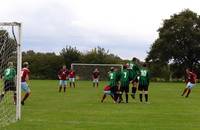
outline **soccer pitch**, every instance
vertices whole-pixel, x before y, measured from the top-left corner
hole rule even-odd
[[[92,88],[92,82],[86,81],[81,81],[77,82],[77,88],[68,88],[66,93],[58,93],[58,81],[52,80],[33,80],[31,83],[32,94],[25,104],[22,108],[22,120],[10,125],[5,128],[7,130],[134,130],[200,130],[200,89],[198,84],[193,90],[189,98],[182,97],[180,96],[184,87],[184,83],[150,83],[149,96],[150,104],[140,103],[137,94],[136,101],[129,97],[129,103],[114,104],[109,96],[104,103],[100,103],[100,100],[103,93],[103,86],[107,82],[101,82],[99,88]]]

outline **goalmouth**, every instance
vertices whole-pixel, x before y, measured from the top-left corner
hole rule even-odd
[[[123,65],[121,64],[94,64],[78,63],[72,63],[71,65],[71,69],[73,69],[75,71],[76,75],[76,79],[81,80],[92,80],[92,73],[96,67],[100,72],[100,80],[107,80],[108,78],[108,72],[109,72],[111,67],[114,67],[120,70],[124,69],[123,68]]]

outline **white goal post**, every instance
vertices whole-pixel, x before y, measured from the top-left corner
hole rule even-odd
[[[15,117],[15,119],[5,119],[10,117],[8,116],[10,115],[1,115],[1,112],[0,115],[0,121],[9,121],[1,125],[3,127],[11,122],[13,122],[21,119],[21,73],[22,61],[21,46],[22,42],[21,38],[22,32],[22,24],[17,22],[0,22],[0,31],[3,32],[5,32],[0,35],[0,59],[1,65],[3,61],[5,63],[4,67],[1,67],[1,77],[3,70],[7,67],[7,63],[9,62],[13,62],[15,63],[16,75],[16,79],[15,83],[16,89],[16,99],[17,97],[15,108],[15,115],[12,116],[12,118]],[[6,95],[7,97],[6,93],[4,97],[5,99],[0,102],[0,106],[1,110],[4,111],[3,109],[9,109],[6,107],[11,107],[10,102],[6,104],[4,100],[6,100]],[[5,89],[4,91],[2,86],[0,92],[5,91]],[[2,36],[5,35],[5,38]],[[13,106],[12,107],[15,105],[13,104],[12,103]],[[2,84],[1,84],[1,85],[5,86]],[[16,32],[16,36],[15,34]]]
[[[71,69],[75,70],[76,76],[80,77],[81,80],[90,80],[91,78],[91,74],[95,68],[98,68],[100,71],[100,79],[102,79],[102,74],[103,75],[102,73],[104,73],[104,78],[105,77],[107,76],[107,73],[110,69],[110,67],[116,67],[122,70],[123,69],[123,65],[121,64],[95,64],[79,63],[72,63],[71,65]],[[105,79],[105,78],[103,79],[104,81]]]

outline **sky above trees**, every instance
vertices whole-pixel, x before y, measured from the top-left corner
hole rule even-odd
[[[174,13],[178,13],[187,8],[199,14],[200,14],[200,9],[198,0],[150,0],[151,1],[143,0],[70,0],[19,0],[21,1],[13,0],[1,0],[0,17],[0,22],[8,22],[15,21],[23,23],[23,50],[31,50],[45,52],[59,52],[67,45],[75,46],[83,52],[95,47],[100,46],[110,50],[110,52],[116,54],[122,58],[129,59],[133,57],[137,57],[143,60],[146,56],[150,46],[158,36],[157,29],[162,25],[162,21],[171,17]]]

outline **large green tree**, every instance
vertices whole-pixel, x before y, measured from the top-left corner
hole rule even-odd
[[[66,67],[70,68],[71,63],[75,62],[73,63],[79,63],[83,60],[81,60],[82,56],[82,53],[77,49],[75,48],[77,47],[66,46],[66,48],[63,48],[60,53],[60,54],[64,59],[64,63],[68,66]]]
[[[157,38],[151,47],[150,50],[146,59],[146,61],[153,63],[152,64],[158,63],[161,65],[158,67],[168,66],[168,64],[170,64],[170,68],[173,72],[173,76],[175,77],[179,77],[183,74],[183,70],[187,67],[193,68],[197,68],[199,67],[200,57],[200,16],[188,9],[187,9],[177,14],[172,15],[169,19],[164,20],[162,27],[161,26],[158,30],[159,34],[158,40]]]

